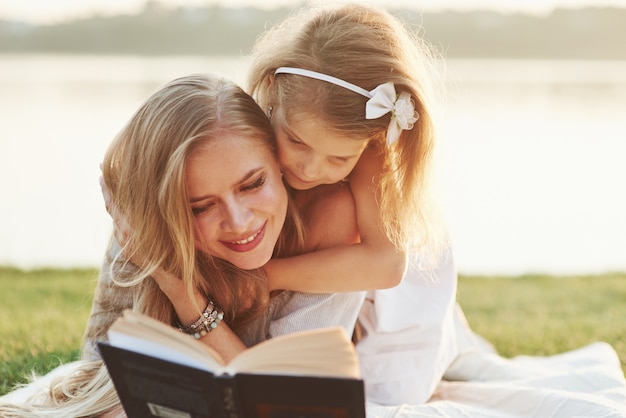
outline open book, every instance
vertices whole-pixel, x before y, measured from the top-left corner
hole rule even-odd
[[[108,330],[109,342],[100,342],[98,346],[126,413],[131,418],[140,417],[187,418],[197,417],[260,418],[348,418],[365,416],[364,391],[355,350],[344,330],[340,327],[319,329],[284,335],[261,343],[248,349],[226,364],[214,350],[174,328],[142,314],[128,310]]]

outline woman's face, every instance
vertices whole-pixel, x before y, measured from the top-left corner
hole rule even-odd
[[[189,156],[186,167],[186,187],[190,205],[196,221],[196,247],[200,250],[225,260],[242,269],[254,269],[262,266],[270,259],[285,220],[287,208],[287,193],[281,178],[280,168],[275,158],[268,148],[260,145],[258,141],[253,141],[234,135],[227,134],[205,144]]]
[[[343,137],[339,135],[313,119],[306,119],[288,124],[283,110],[279,106],[272,115],[271,120],[276,136],[280,163],[286,180],[291,187],[298,190],[307,190],[322,184],[334,184],[346,178],[355,166],[367,144],[366,140],[361,141]]]

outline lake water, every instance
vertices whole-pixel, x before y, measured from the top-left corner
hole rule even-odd
[[[626,62],[594,61],[448,60],[446,76],[449,91],[443,121],[439,173],[441,199],[453,236],[457,263],[462,273],[497,274],[520,274],[537,272],[571,274],[626,270],[626,104]],[[0,55],[0,264],[27,268],[47,266],[99,266],[111,229],[98,187],[99,164],[108,144],[142,101],[161,84],[180,75],[199,72],[216,72],[243,83],[247,67],[245,60],[235,58],[27,55]]]

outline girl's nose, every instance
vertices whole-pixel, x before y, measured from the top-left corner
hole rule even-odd
[[[320,160],[314,157],[311,157],[301,163],[301,171],[303,180],[308,181],[314,181],[319,179],[322,171],[322,165]]]

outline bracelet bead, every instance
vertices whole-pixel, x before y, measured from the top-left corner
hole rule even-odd
[[[206,335],[218,326],[224,316],[223,311],[216,307],[212,301],[209,301],[206,307],[197,320],[190,325],[186,326],[178,322],[177,326],[180,331],[190,335],[197,339],[198,339]]]

